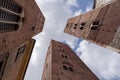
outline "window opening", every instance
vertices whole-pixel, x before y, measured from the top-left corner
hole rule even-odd
[[[94,22],[93,23],[91,26],[91,30],[97,30],[98,26],[99,28],[100,22],[98,21]]]
[[[66,65],[63,65],[63,69],[65,70],[69,70],[68,69]]]
[[[68,67],[68,70],[72,72],[73,72],[73,69],[70,67]]]
[[[3,64],[3,61],[1,61],[0,64],[0,72],[1,72]]]
[[[13,0],[0,0],[0,32],[8,32],[17,31],[19,28],[20,24],[18,23],[22,22],[23,23],[24,22],[24,18],[25,17],[21,16],[22,11],[22,7],[21,7]]]
[[[2,8],[6,8],[7,9],[14,12],[19,13],[22,11],[22,8],[12,0],[1,0],[1,2],[0,3]]]
[[[25,49],[26,45],[23,45],[23,46],[19,48],[16,56],[15,61],[16,61],[19,56],[23,54]]]
[[[0,22],[0,32],[8,32],[18,30],[19,27],[18,24],[15,24],[3,23]]]
[[[80,28],[80,30],[83,30],[84,28],[86,23],[81,23]]]

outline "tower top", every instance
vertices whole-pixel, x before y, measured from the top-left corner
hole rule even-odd
[[[94,4],[93,9],[100,7],[101,7],[110,3],[116,0],[94,0]]]

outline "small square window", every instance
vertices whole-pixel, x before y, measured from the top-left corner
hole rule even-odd
[[[80,30],[83,30],[84,28],[86,23],[81,23],[80,28]]]
[[[63,69],[65,70],[69,70],[68,69],[66,65],[63,65]]]
[[[18,49],[17,54],[15,60],[16,61],[19,56],[23,54],[25,49],[26,45],[24,45]]]
[[[93,22],[93,25],[99,25],[99,21],[95,21],[97,22]]]
[[[97,30],[100,24],[100,22],[98,21],[94,22],[93,23],[91,26],[91,30]]]
[[[76,27],[78,24],[75,24]]]
[[[69,71],[73,72],[73,69],[70,67],[68,67]]]

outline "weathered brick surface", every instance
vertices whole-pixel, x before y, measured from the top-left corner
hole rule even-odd
[[[112,40],[113,40],[118,27],[118,23],[119,23],[117,20],[117,16],[114,16],[118,14],[114,13],[115,10],[115,13],[117,9],[114,9],[117,7],[113,6],[116,4],[112,4],[110,5],[109,6],[109,7],[106,13],[102,22],[102,24],[97,37],[96,41],[99,43],[100,42],[102,44],[109,45]]]
[[[85,21],[86,23],[84,30],[80,31],[79,28],[76,29],[75,36],[81,38],[82,38],[91,42],[95,43],[104,47],[109,48],[117,52],[120,52],[120,46],[118,45],[119,43],[119,33],[120,21],[119,23],[120,19],[119,15],[120,13],[120,1],[116,0],[117,1],[114,1],[107,5],[100,7],[97,8],[88,12],[81,14],[82,18],[81,16],[80,22]],[[98,21],[99,21],[99,25],[96,30],[92,30],[91,27],[91,26],[94,22]],[[71,34],[71,35],[73,34],[69,33],[67,34]]]
[[[75,31],[78,26],[79,20],[80,20],[80,16],[76,16],[76,17],[71,18],[66,22],[68,22],[66,26],[67,28],[66,27],[65,31],[72,35],[75,35]]]
[[[59,42],[53,41],[52,41],[47,53],[45,62],[44,67],[42,78],[42,80],[98,80],[98,79],[92,72],[79,58],[68,46],[68,45],[63,44]],[[68,67],[66,71],[63,67],[63,65],[66,65]],[[72,69],[69,69],[70,68]]]
[[[89,33],[87,37],[88,40],[95,41],[95,40],[97,36],[98,35],[100,35],[98,33],[101,27],[102,23],[103,20],[108,8],[108,6],[102,8],[98,8],[94,10],[93,11],[92,15],[90,19],[91,25],[88,26],[90,26],[89,29],[88,33],[89,31]],[[99,21],[99,25],[96,30],[93,30],[90,28],[94,21],[95,22],[98,21]]]
[[[21,27],[18,31],[4,33],[0,33],[0,49],[2,48],[2,50],[0,50],[0,54],[0,55],[8,52],[12,50],[27,40],[34,36],[42,31],[45,19],[42,13],[36,3],[35,0],[14,0],[15,2],[21,6],[24,12],[24,17],[25,19],[22,26]]]
[[[91,15],[93,11],[89,11],[91,12],[87,12],[81,15],[81,20],[80,18],[79,26],[77,27],[75,35],[78,37],[82,36],[80,37],[86,39],[89,32],[89,30],[88,32],[89,28],[90,22],[89,22]],[[84,24],[85,22],[85,25],[83,29],[81,30],[80,28],[83,22]]]
[[[29,40],[17,47],[13,50],[9,52],[9,55],[7,59],[6,58],[6,63],[4,67],[3,69],[2,67],[3,73],[3,74],[1,78],[0,79],[1,80],[24,80],[24,78],[26,71],[29,61],[29,60],[31,56],[32,50],[34,46],[34,41],[36,40],[31,39]],[[25,45],[26,45],[25,48],[24,52],[20,54],[19,55],[16,59],[16,57],[18,54],[19,47],[20,48]],[[6,54],[5,54],[1,56],[6,56]],[[0,59],[1,61],[1,57],[0,55]]]

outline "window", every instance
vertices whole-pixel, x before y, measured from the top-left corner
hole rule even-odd
[[[0,5],[1,3],[1,7],[9,10],[14,12],[19,13],[22,11],[22,8],[18,5],[12,0],[1,0]]]
[[[100,22],[98,21],[94,22],[93,23],[91,26],[91,30],[97,30],[98,26],[99,28]]]
[[[18,49],[17,54],[15,60],[16,61],[19,56],[23,54],[25,49],[26,45],[24,45]]]
[[[1,72],[3,64],[3,61],[1,61],[0,64],[0,72]]]
[[[74,29],[76,29],[77,25],[78,24],[74,24]]]
[[[5,54],[0,56],[0,80],[2,80],[2,77],[4,73],[4,68],[5,70],[6,65],[9,55],[9,53]]]
[[[65,70],[69,70],[68,69],[66,65],[63,65],[63,69]]]
[[[80,30],[83,30],[84,28],[86,23],[81,23],[80,28]]]
[[[70,67],[68,67],[68,70],[72,72],[73,72],[73,69]]]
[[[0,0],[0,32],[8,32],[17,31],[19,28],[19,22],[23,22],[23,16],[21,16],[22,10],[22,8],[16,3],[12,0]]]
[[[19,28],[17,24],[13,24],[5,23],[0,23],[0,32],[7,32],[17,30]]]
[[[63,65],[63,69],[68,71],[73,72],[73,68],[68,65]]]
[[[60,55],[64,58],[67,59],[69,58],[65,55]]]

